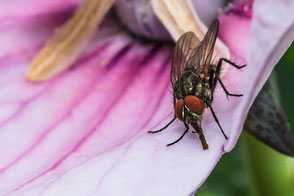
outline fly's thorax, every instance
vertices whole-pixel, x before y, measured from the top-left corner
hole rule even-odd
[[[211,103],[212,101],[212,93],[213,93],[210,86],[210,78],[209,74],[205,74],[199,73],[194,69],[188,69],[183,72],[183,73],[181,77],[177,81],[174,89],[177,100],[184,99],[186,96],[191,95],[195,96],[202,100],[205,104],[206,106],[206,103]]]
[[[202,93],[197,93],[197,92],[202,90],[202,86],[201,81],[199,75],[196,71],[195,69],[186,69],[176,83],[175,89],[175,93],[177,100],[182,99],[187,96],[189,95],[193,95],[196,96]]]

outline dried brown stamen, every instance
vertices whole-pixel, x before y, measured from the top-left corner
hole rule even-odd
[[[81,52],[85,46],[92,37],[94,33],[109,9],[113,4],[115,0],[85,0],[70,20],[62,27],[55,32],[52,39],[48,41],[44,47],[39,53],[33,60],[28,70],[27,74],[27,78],[31,81],[41,81],[49,79],[57,75],[68,68],[78,57]]]

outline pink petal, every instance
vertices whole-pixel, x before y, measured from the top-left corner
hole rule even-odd
[[[47,37],[51,34],[54,27],[63,21],[55,23],[52,19],[61,14],[64,21],[69,14],[60,12],[56,16],[53,12],[45,17],[27,21],[2,23],[0,41],[11,40],[0,46],[0,62],[2,90],[0,90],[0,182],[0,194],[5,195],[157,195],[188,195],[202,184],[213,168],[222,154],[233,147],[242,127],[245,116],[256,94],[254,85],[261,85],[257,78],[263,78],[270,73],[255,72],[260,65],[249,61],[248,67],[241,71],[230,68],[223,81],[232,93],[244,93],[243,98],[230,98],[229,103],[222,89],[218,88],[215,95],[214,108],[224,129],[231,139],[226,143],[210,113],[206,113],[203,122],[204,131],[210,146],[209,150],[203,151],[196,135],[190,133],[178,144],[169,148],[164,146],[179,137],[184,127],[181,122],[176,122],[166,131],[156,135],[146,134],[148,130],[159,128],[169,121],[173,114],[173,110],[169,90],[170,56],[172,48],[159,44],[144,44],[123,33],[114,33],[116,29],[106,27],[99,32],[97,37],[73,68],[54,80],[37,85],[28,83],[23,76],[29,62]],[[250,54],[255,52],[250,36],[251,16],[243,15],[238,11],[222,16],[221,21],[220,37],[230,47],[234,60],[239,64],[245,63],[248,46]],[[113,34],[113,38],[101,40],[106,34]],[[255,23],[253,23],[252,31],[255,36]],[[275,35],[281,39],[283,33]]]
[[[160,194],[172,192],[178,195],[191,193],[194,186],[203,180],[197,177],[206,175],[211,167],[207,167],[206,160],[214,160],[221,152],[219,141],[215,140],[212,134],[207,137],[211,138],[211,150],[204,154],[195,135],[191,133],[182,144],[166,149],[165,144],[176,139],[183,127],[181,123],[177,123],[166,133],[159,135],[152,135],[145,133],[164,118],[162,124],[170,118],[173,112],[169,89],[170,58],[171,48],[157,44],[145,45],[138,41],[133,41],[126,35],[122,33],[113,36],[111,40],[93,42],[89,49],[72,70],[49,82],[37,85],[28,83],[24,77],[25,70],[40,44],[48,36],[49,32],[36,36],[30,33],[32,25],[44,30],[48,26],[42,19],[39,23],[33,22],[9,27],[14,30],[13,38],[21,43],[21,36],[29,42],[28,47],[24,44],[13,47],[7,43],[6,47],[11,48],[11,52],[1,56],[2,74],[1,80],[3,88],[0,92],[1,115],[0,122],[0,151],[1,155],[0,168],[0,194],[5,195],[70,195],[74,193],[80,195],[112,195],[116,193],[122,193],[127,195],[144,194]],[[10,38],[11,33],[7,32],[0,37],[4,40]],[[188,181],[179,181],[178,176],[183,176]],[[178,188],[171,189],[176,183]]]
[[[177,154],[163,145],[167,138],[162,136],[156,137],[145,133],[161,119],[166,118],[172,111],[170,104],[168,88],[169,82],[170,48],[156,44],[145,45],[138,41],[132,41],[127,35],[117,34],[112,39],[105,42],[94,42],[87,53],[80,60],[75,67],[63,75],[49,82],[38,85],[28,83],[23,76],[28,64],[37,50],[39,44],[48,36],[49,32],[37,36],[31,32],[32,24],[38,29],[46,29],[48,25],[42,20],[37,23],[32,23],[7,25],[14,33],[9,31],[0,36],[3,40],[8,39],[12,40],[9,35],[19,43],[22,35],[30,45],[23,43],[13,47],[6,42],[6,48],[10,48],[10,52],[1,55],[2,75],[1,80],[3,88],[1,92],[0,147],[1,152],[0,173],[0,191],[2,195],[23,195],[56,194],[69,195],[73,192],[82,195],[98,192],[110,191],[108,183],[112,184],[117,183],[123,185],[132,184],[135,188],[116,189],[112,191],[135,192],[142,190],[138,185],[148,180],[147,186],[157,193],[153,180],[160,180],[163,176],[156,172],[142,173],[147,166],[152,171],[160,169],[165,169],[168,185],[173,183],[177,176],[184,172],[190,174],[184,167],[173,174],[170,170],[183,161],[188,163],[194,152],[193,150],[177,162],[175,161],[185,148],[181,145]],[[191,181],[189,187],[183,183],[184,188],[177,191],[191,192],[191,185],[195,183]],[[162,186],[163,190],[169,191],[169,186]],[[155,149],[164,149],[157,154]],[[194,146],[194,141],[190,139],[190,144]],[[176,131],[170,135],[176,137]],[[166,166],[160,164],[163,159]],[[75,182],[81,185],[74,186]]]
[[[117,150],[127,151],[129,144],[124,143],[136,137],[141,137],[138,133],[145,134],[155,122],[149,122],[161,101],[152,97],[161,97],[168,92],[168,85],[170,57],[170,49],[157,44],[144,45],[139,41],[133,41],[126,35],[121,33],[113,36],[111,40],[105,41],[96,41],[79,61],[76,66],[62,76],[49,82],[38,85],[28,83],[24,77],[25,70],[36,49],[17,47],[13,53],[5,55],[0,62],[2,74],[1,80],[3,88],[1,92],[0,147],[1,151],[0,174],[1,183],[0,188],[1,194],[10,194],[17,195],[45,193],[53,189],[47,188],[59,183],[58,179],[72,168],[95,157],[102,159],[101,163],[108,161],[107,165],[98,170],[99,174],[94,184],[86,184],[85,188],[94,191],[106,173],[108,167],[116,163],[118,157],[103,158],[104,154],[109,156]],[[23,32],[16,35],[22,36],[31,26],[23,26],[17,30]],[[30,37],[31,45],[36,45],[40,41],[38,36],[35,41]],[[44,24],[42,20],[40,24],[34,24],[42,28]],[[2,39],[9,38],[8,32]],[[44,38],[48,34],[40,35]],[[80,176],[76,176],[77,181]],[[65,189],[69,187],[61,186]]]

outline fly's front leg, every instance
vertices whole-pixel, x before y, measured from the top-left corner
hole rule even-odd
[[[166,125],[162,128],[158,130],[154,131],[148,131],[148,133],[157,133],[162,131],[168,127],[176,118],[176,116],[174,116],[174,118]]]
[[[174,118],[166,125],[162,128],[158,130],[154,131],[148,131],[148,133],[157,133],[162,131],[168,127],[176,118],[176,116],[174,116]],[[173,92],[173,99],[174,107],[175,109],[176,101],[175,92]]]

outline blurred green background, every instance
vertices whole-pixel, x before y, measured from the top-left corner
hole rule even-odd
[[[294,159],[280,154],[271,149],[255,139],[247,133],[243,132],[236,146],[231,152],[224,155],[204,184],[197,192],[195,196],[246,196],[250,195],[257,196],[294,196]],[[273,74],[275,74],[280,98],[280,102],[286,113],[292,128],[292,133],[294,133],[293,129],[294,125],[294,45],[293,42],[291,46],[287,51],[274,69]]]

